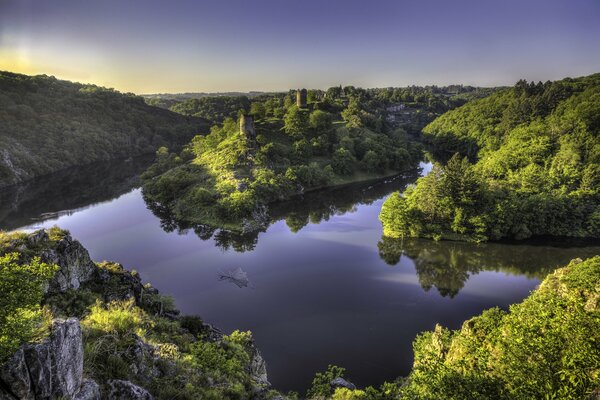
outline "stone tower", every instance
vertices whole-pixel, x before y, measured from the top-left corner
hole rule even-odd
[[[242,114],[239,121],[240,131],[240,135],[244,136],[249,140],[256,140],[256,134],[255,132],[253,116],[249,114]]]
[[[296,103],[299,108],[306,108],[307,106],[307,90],[305,89],[300,89],[302,90],[297,90],[296,97]]]

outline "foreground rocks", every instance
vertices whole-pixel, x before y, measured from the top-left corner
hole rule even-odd
[[[23,345],[15,354],[0,370],[0,399],[16,399],[33,400],[45,398],[59,398],[72,399],[81,391],[83,382],[83,345],[81,328],[78,320],[74,318],[66,320],[54,320],[50,337],[39,343]],[[85,386],[86,391],[89,392],[89,381]],[[92,399],[100,397],[89,397],[78,397],[81,398]]]
[[[97,378],[97,382],[84,374],[84,337],[79,319],[71,316],[84,317],[89,306],[98,298],[107,304],[113,301],[129,301],[149,314],[177,324],[179,330],[177,334],[185,336],[191,343],[200,340],[222,344],[224,340],[224,333],[196,317],[180,317],[178,312],[154,287],[143,283],[138,273],[127,271],[121,264],[109,262],[96,263],[92,261],[86,249],[66,232],[53,227],[51,230],[40,230],[27,235],[16,236],[3,250],[18,251],[24,260],[39,257],[43,262],[58,265],[58,272],[46,286],[44,304],[49,307],[54,315],[63,315],[69,318],[54,320],[48,337],[40,342],[25,344],[0,368],[0,400],[47,400],[51,399],[74,400],[152,400],[153,396],[147,389],[154,387],[157,379],[186,379],[173,361],[161,355],[160,347],[135,334],[130,335],[131,344],[121,350],[120,357],[126,364],[124,372],[126,379]],[[252,340],[245,346],[250,358],[246,371],[250,380],[249,395],[251,399],[265,399],[270,388],[267,375],[266,363]],[[205,375],[204,384],[207,389],[221,387],[229,382],[217,382]],[[89,298],[91,302],[77,308],[70,308],[73,303],[84,302]],[[204,378],[204,371],[198,370],[189,372]],[[96,376],[92,368],[90,374]]]

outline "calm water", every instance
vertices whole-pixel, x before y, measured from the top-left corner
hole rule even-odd
[[[382,241],[378,214],[385,196],[415,180],[415,174],[386,182],[365,184],[308,195],[292,204],[280,205],[272,211],[273,224],[263,233],[240,238],[199,229],[183,230],[164,217],[162,221],[147,208],[139,190],[137,176],[148,163],[147,159],[126,163],[96,164],[87,168],[69,171],[0,193],[0,229],[49,227],[55,224],[67,229],[87,247],[95,260],[114,260],[140,272],[144,279],[175,299],[183,313],[196,314],[226,331],[237,329],[251,330],[267,362],[271,382],[279,389],[304,391],[315,373],[331,363],[346,367],[349,378],[358,385],[378,384],[408,373],[412,362],[411,344],[416,334],[440,324],[458,329],[464,320],[494,305],[505,308],[527,296],[547,272],[573,258],[600,254],[600,247],[569,244],[492,244],[438,243],[422,240]],[[230,282],[218,280],[220,272],[239,268],[247,273],[251,285],[241,288]]]

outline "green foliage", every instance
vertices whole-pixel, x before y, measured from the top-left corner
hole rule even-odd
[[[43,296],[43,287],[56,271],[58,266],[41,263],[38,257],[28,262],[21,262],[19,253],[9,253],[0,256],[0,310],[0,363],[13,354],[21,344],[34,340],[44,333],[45,328],[43,314],[40,304]]]
[[[309,126],[308,115],[306,111],[300,109],[295,105],[288,108],[284,118],[284,129],[286,133],[294,137],[301,137],[308,132]]]
[[[107,159],[133,156],[152,152],[162,145],[182,145],[193,136],[207,127],[205,119],[184,117],[168,111],[147,105],[142,98],[131,94],[122,94],[111,89],[59,80],[45,75],[29,76],[0,71],[0,147],[5,153],[0,159],[0,186],[4,186],[69,167]]]
[[[311,385],[311,388],[307,391],[306,396],[309,399],[317,399],[326,398],[330,397],[333,393],[333,389],[330,384],[333,379],[344,376],[345,369],[334,365],[329,365],[325,371],[316,373]]]
[[[204,97],[197,99],[191,99],[185,100],[174,105],[169,108],[171,111],[188,116],[192,116],[204,118],[215,123],[221,123],[228,118],[237,118],[239,110],[248,112],[251,106],[250,101],[246,96],[212,96],[210,97]]]
[[[384,230],[389,234],[397,236],[409,226],[410,235],[456,239],[482,240],[508,238],[523,239],[537,235],[597,237],[596,207],[600,200],[600,185],[597,178],[600,167],[600,129],[593,114],[600,106],[600,74],[543,84],[527,84],[521,81],[513,88],[504,90],[484,99],[472,102],[435,120],[424,131],[436,154],[446,157],[449,152],[458,152],[444,165],[435,167],[429,176],[420,179],[415,187],[405,192],[409,221],[401,217],[392,218],[389,205],[384,220]],[[477,162],[471,166],[463,156],[468,157]]]
[[[597,367],[600,362],[600,350],[598,346],[600,327],[599,293],[600,287],[600,255],[584,262],[576,261],[548,276],[536,291],[520,304],[513,305],[508,313],[495,309],[488,310],[481,315],[465,322],[461,330],[451,332],[437,325],[435,331],[423,334],[414,341],[415,362],[408,383],[402,390],[403,395],[409,398],[430,399],[469,399],[525,399],[536,398],[577,399],[586,398],[600,383]]]
[[[358,129],[334,128],[331,114],[321,110],[298,109],[295,105],[290,105],[283,120],[268,115],[274,115],[269,107],[280,107],[279,98],[273,97],[261,102],[265,107],[265,117],[255,121],[256,138],[249,138],[239,133],[239,126],[233,119],[225,119],[221,126],[213,126],[209,135],[195,137],[179,155],[162,148],[158,150],[156,162],[143,174],[143,194],[155,213],[163,218],[167,227],[199,224],[209,229],[201,229],[210,238],[210,228],[222,228],[228,231],[258,231],[267,223],[266,206],[309,190],[371,178],[400,171],[415,162],[420,152],[420,147],[407,141],[404,132],[399,130],[385,134],[365,128]],[[251,104],[259,104],[257,99]]]

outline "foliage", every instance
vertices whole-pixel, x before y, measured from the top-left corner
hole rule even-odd
[[[600,281],[600,255],[585,261],[574,261],[546,278],[539,288],[521,303],[511,306],[509,313],[496,309],[489,309],[479,316],[465,322],[459,331],[449,331],[439,326],[432,332],[422,334],[414,342],[415,361],[408,383],[402,390],[403,395],[409,398],[430,399],[461,399],[468,398],[525,399],[536,398],[577,399],[586,398],[600,383],[600,377],[597,369],[600,362],[600,349],[597,344],[600,339],[599,285]]]
[[[239,110],[246,112],[249,111],[251,106],[250,100],[245,96],[213,96],[185,100],[174,105],[169,108],[171,111],[188,116],[192,116],[204,118],[215,123],[221,123],[227,118],[237,118]]]
[[[239,132],[239,125],[232,119],[225,119],[222,125],[213,126],[209,135],[195,137],[180,154],[170,153],[164,148],[159,149],[155,163],[144,173],[143,195],[155,212],[168,215],[177,225],[192,224],[235,231],[256,231],[265,227],[267,206],[309,190],[387,175],[405,169],[416,161],[420,152],[419,145],[407,141],[404,131],[398,130],[384,134],[365,128],[358,129],[334,128],[333,115],[321,110],[300,109],[290,104],[284,118],[264,117],[255,121],[256,137],[247,137]],[[263,103],[278,103],[270,98]],[[202,232],[210,232],[205,227]]]
[[[600,183],[596,177],[600,169],[600,125],[596,119],[600,108],[600,73],[586,77],[542,84],[527,84],[521,80],[514,88],[504,90],[484,99],[475,101],[442,116],[425,128],[424,132],[437,155],[447,159],[447,154],[456,152],[445,165],[436,165],[431,173],[405,192],[403,202],[394,197],[390,199],[381,218],[386,234],[394,236],[420,236],[438,238],[465,239],[477,241],[506,238],[524,239],[536,235],[587,237],[599,237],[597,218],[600,201]],[[398,206],[398,216],[392,211]],[[472,165],[465,156],[476,162]]]
[[[325,371],[316,373],[311,385],[311,388],[307,391],[306,396],[309,399],[329,398],[333,394],[333,390],[330,383],[333,379],[344,376],[345,370],[344,368],[333,365],[329,365]]]
[[[12,354],[21,344],[34,340],[44,333],[45,328],[43,314],[40,304],[43,296],[43,287],[54,274],[57,269],[56,265],[50,265],[40,262],[39,257],[27,262],[21,262],[19,253],[8,253],[0,256],[0,299],[0,363]]]
[[[0,187],[73,166],[95,161],[151,153],[162,145],[175,146],[181,145],[206,127],[205,119],[183,117],[169,111],[147,105],[142,98],[131,94],[122,94],[111,89],[59,80],[45,75],[29,76],[0,71],[0,148],[3,152],[0,158]]]

